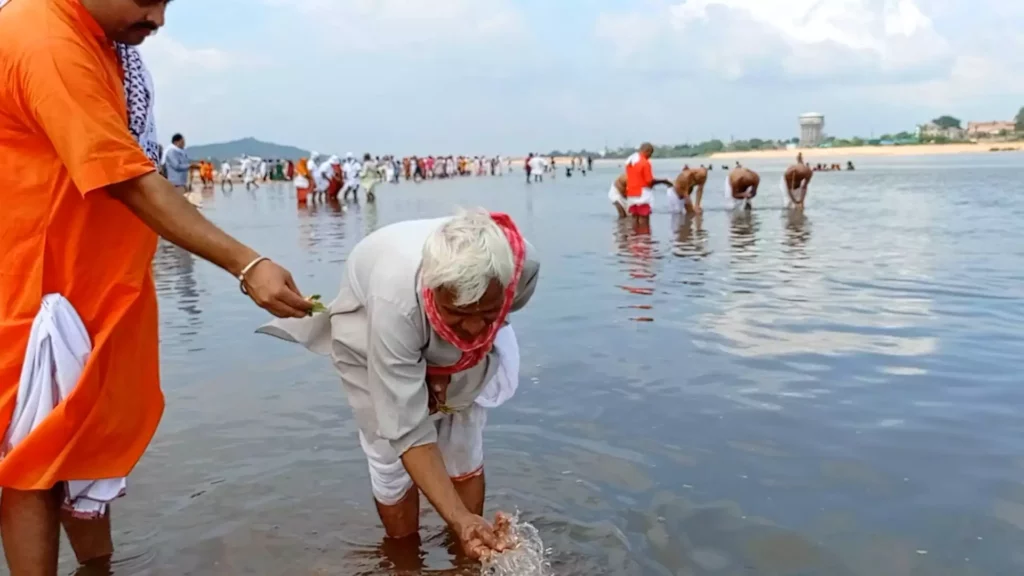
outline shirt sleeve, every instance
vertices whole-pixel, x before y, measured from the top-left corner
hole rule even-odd
[[[378,435],[388,441],[399,456],[414,447],[437,442],[437,431],[429,419],[428,391],[425,383],[426,367],[416,329],[409,319],[392,304],[371,296],[367,304],[368,324],[368,345],[367,350],[368,384],[378,424]]]
[[[642,177],[644,184],[644,188],[649,187],[653,184],[654,180],[652,167],[649,162],[645,162],[642,169]]]
[[[129,130],[126,118],[123,87],[106,82],[100,63],[82,46],[71,40],[56,39],[22,58],[21,75],[24,100],[28,115],[36,122],[52,145],[77,188],[84,194],[151,173],[156,168],[143,152]]]

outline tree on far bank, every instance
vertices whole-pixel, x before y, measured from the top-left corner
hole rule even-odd
[[[1015,117],[1016,129],[1019,132],[1024,132],[1024,107],[1023,106]]]
[[[940,127],[944,129],[953,128],[961,128],[961,123],[960,119],[947,115],[943,115],[933,120],[933,123]]]

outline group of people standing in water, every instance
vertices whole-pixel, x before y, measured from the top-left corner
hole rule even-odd
[[[676,213],[698,214],[702,212],[702,204],[709,168],[702,166],[691,168],[687,165],[673,180],[655,178],[650,160],[654,150],[652,144],[646,143],[627,159],[624,172],[613,182],[608,195],[620,218],[632,217],[640,224],[648,223],[652,210],[654,198],[653,189],[657,186],[667,186],[667,200],[670,211]],[[724,191],[731,210],[752,210],[761,182],[761,177],[757,172],[736,162],[736,166],[730,170],[724,182]],[[806,201],[809,185],[815,169],[805,163],[801,152],[795,164],[788,166],[780,182],[786,208],[802,209]],[[848,169],[853,170],[852,163],[848,163]]]

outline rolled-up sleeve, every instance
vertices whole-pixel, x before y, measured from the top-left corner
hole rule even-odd
[[[422,356],[419,332],[408,318],[393,304],[371,296],[367,304],[369,334],[367,352],[368,384],[378,425],[378,435],[388,441],[400,456],[413,447],[437,442],[436,428],[429,419],[428,393],[425,381],[426,363]]]

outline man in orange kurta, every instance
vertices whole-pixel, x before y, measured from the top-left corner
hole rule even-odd
[[[657,184],[673,185],[666,180],[659,180],[654,178],[652,167],[649,160],[654,152],[654,146],[648,143],[643,143],[639,150],[627,159],[625,169],[627,179],[626,190],[626,201],[629,214],[634,216],[636,224],[646,224],[652,212],[653,195],[651,188]]]
[[[126,477],[139,460],[157,428],[164,405],[159,383],[157,304],[151,267],[158,234],[234,274],[253,301],[279,317],[302,317],[312,307],[300,295],[288,272],[227,235],[204,218],[159,173],[130,133],[121,66],[113,42],[135,46],[163,24],[166,1],[123,0],[0,0],[0,257],[0,437],[10,424],[31,326],[46,294],[62,294],[77,311],[92,340],[92,352],[73,392],[0,462],[0,536],[12,576],[56,574],[63,481]],[[82,563],[110,556],[109,517],[94,522],[63,520],[74,550]]]

